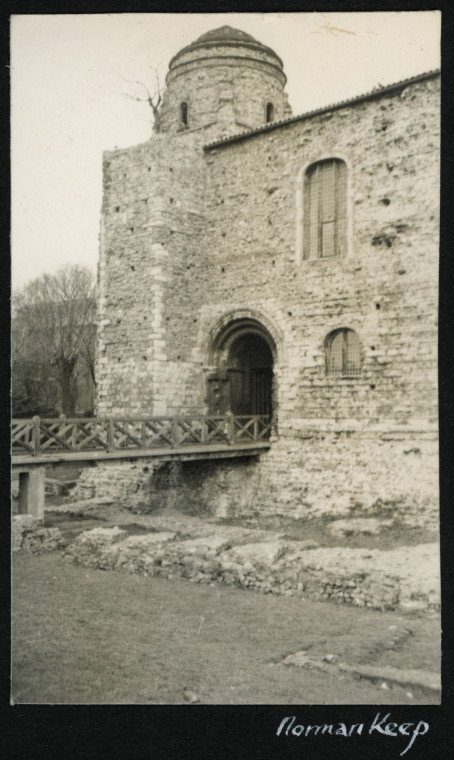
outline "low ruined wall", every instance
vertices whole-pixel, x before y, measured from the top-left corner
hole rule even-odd
[[[53,551],[64,548],[67,543],[58,528],[44,528],[41,521],[29,515],[15,515],[12,521],[12,552],[15,553],[23,551],[38,553]]]
[[[83,532],[68,548],[65,556],[83,566],[108,570],[118,570],[171,579],[184,578],[192,582],[212,584],[216,582],[262,592],[291,596],[299,596],[319,601],[327,601],[379,609],[419,609],[439,606],[439,583],[438,548],[435,543],[413,547],[401,547],[393,551],[335,548],[306,549],[303,542],[287,542],[280,540],[243,544],[236,544],[221,536],[211,536],[181,541],[175,532],[157,532],[142,536],[128,536],[127,531],[115,528],[99,528]]]
[[[42,552],[63,550],[65,557],[87,568],[122,571],[172,579],[182,578],[195,583],[224,584],[265,593],[293,596],[377,609],[425,610],[438,608],[440,603],[439,564],[438,543],[429,543],[386,550],[343,546],[321,547],[312,540],[292,540],[286,535],[230,526],[219,527],[199,520],[191,529],[182,525],[181,519],[169,519],[157,529],[149,524],[148,533],[130,535],[128,527],[103,527],[82,531],[76,538],[66,537],[56,528],[44,528],[41,522],[26,515],[13,517],[13,552]],[[330,523],[334,532],[348,535],[348,531],[374,533],[380,529],[379,520],[370,519],[340,520]],[[71,505],[65,504],[64,511],[70,510]]]

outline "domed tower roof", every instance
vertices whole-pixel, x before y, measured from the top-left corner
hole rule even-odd
[[[223,26],[210,31],[200,36],[193,45],[205,41],[213,41],[236,40],[247,41],[257,43],[257,41],[250,35],[241,30],[232,27],[228,25]]]
[[[188,52],[201,47],[224,46],[243,46],[260,49],[275,58],[280,68],[284,67],[282,61],[272,49],[262,44],[250,35],[243,31],[227,25],[215,29],[203,34],[192,43],[181,50],[172,58],[169,65],[169,69],[171,69],[175,61],[181,56]]]
[[[286,82],[282,61],[274,51],[256,40],[245,32],[226,25],[203,34],[181,50],[171,59],[166,79],[167,88],[160,111],[159,129],[163,132],[181,132],[187,130],[209,130],[208,140],[259,126],[264,123],[288,117],[291,113],[284,89]]]

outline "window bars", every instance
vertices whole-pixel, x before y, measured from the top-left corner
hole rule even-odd
[[[342,376],[357,376],[361,374],[361,367],[360,344],[358,336],[353,330],[344,328],[336,331],[329,336],[326,345],[326,371],[327,375]]]

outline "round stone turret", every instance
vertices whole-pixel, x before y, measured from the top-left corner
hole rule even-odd
[[[166,80],[167,87],[160,110],[159,131],[171,133],[204,129],[208,131],[210,141],[288,117],[291,113],[284,87],[286,82],[282,61],[275,52],[244,32],[224,25],[201,36],[194,42],[177,53],[171,60]]]

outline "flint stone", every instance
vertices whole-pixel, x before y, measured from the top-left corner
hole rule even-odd
[[[300,542],[299,543],[300,548],[308,550],[313,549],[319,548],[320,544],[317,541],[308,539]]]
[[[41,521],[29,515],[18,515],[13,517],[12,524],[12,551],[15,552],[19,551],[23,546],[25,536],[38,530],[42,525]]]
[[[14,515],[12,522],[13,530],[25,532],[29,532],[35,530],[42,527],[42,521],[36,518],[31,515]]]
[[[184,550],[185,554],[192,555],[196,554],[202,556],[216,556],[222,552],[228,550],[230,547],[230,542],[224,538],[213,536],[208,536],[182,542],[181,547]]]
[[[267,566],[272,565],[278,561],[286,552],[288,548],[287,544],[280,542],[265,542],[261,543],[248,544],[235,547],[230,553],[232,557],[242,564],[249,562],[255,565],[260,565]]]
[[[151,533],[146,535],[136,536],[130,536],[122,542],[122,546],[126,549],[133,549],[135,548],[145,550],[149,547],[168,542],[174,540],[176,536],[176,533],[166,532],[159,532],[157,533]]]
[[[115,543],[121,540],[127,535],[127,531],[121,529],[117,526],[110,528],[103,528],[99,527],[81,533],[76,540],[78,543],[98,545],[105,545],[111,543]]]
[[[282,660],[282,664],[289,666],[292,666],[308,668],[317,668],[322,670],[329,669],[329,666],[325,660],[325,658],[318,658],[310,655],[307,651],[302,650],[293,654],[289,655]]]

